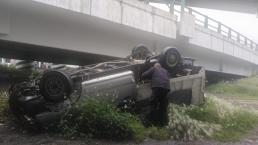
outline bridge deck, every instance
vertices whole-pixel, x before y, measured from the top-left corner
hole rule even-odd
[[[133,0],[62,0],[58,1],[40,0],[2,0],[0,3],[0,39],[1,40],[0,51],[1,56],[16,57],[40,60],[49,58],[53,59],[68,60],[68,58],[74,60],[78,60],[85,57],[82,63],[96,61],[100,58],[127,57],[130,53],[132,48],[139,43],[145,43],[154,52],[159,53],[164,47],[172,45],[178,47],[179,51],[185,56],[197,58],[196,64],[205,66],[207,70],[247,76],[256,73],[258,61],[257,52],[257,44],[221,23],[188,8],[184,8],[186,13],[182,13],[175,9],[174,15],[145,4],[139,1]],[[218,23],[217,28],[213,25]],[[18,46],[15,44],[23,44]],[[3,43],[8,42],[9,44]]]

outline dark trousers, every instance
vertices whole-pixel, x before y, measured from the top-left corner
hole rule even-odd
[[[152,88],[152,98],[153,98],[151,102],[151,111],[149,115],[149,119],[152,124],[158,126],[166,126],[168,123],[168,100],[167,95],[169,91],[169,90],[162,88]]]

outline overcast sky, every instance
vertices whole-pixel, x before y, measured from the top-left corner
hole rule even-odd
[[[257,15],[253,14],[249,14],[233,12],[226,11],[214,10],[199,8],[192,8],[194,9],[216,20],[217,20],[239,32],[250,39],[258,43],[258,20]],[[155,6],[168,11],[168,10],[167,6],[163,5],[155,4],[153,5]]]

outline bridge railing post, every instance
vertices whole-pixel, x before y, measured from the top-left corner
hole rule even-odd
[[[186,10],[184,10],[186,6],[185,5],[185,0],[181,0],[181,17],[183,13],[184,15],[184,11]]]
[[[244,37],[244,41],[246,46],[247,46],[247,39],[248,38]]]
[[[221,23],[218,23],[218,27],[217,31],[220,35],[222,33],[221,28]]]
[[[149,4],[149,0],[144,0],[145,5],[146,4]]]
[[[189,8],[189,14],[192,14],[193,12],[192,8]]]
[[[172,0],[169,5],[169,12],[172,14],[174,14],[175,6],[175,0]]]
[[[232,36],[232,29],[228,28],[229,29],[228,32],[228,38],[230,38],[231,40]]]
[[[240,42],[240,33],[237,32],[237,42],[241,43]]]
[[[208,28],[209,23],[208,22],[208,18],[209,17],[205,16],[204,25],[205,28]]]

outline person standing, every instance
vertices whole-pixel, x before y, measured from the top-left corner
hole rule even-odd
[[[143,79],[144,78],[149,77],[151,78],[152,96],[151,106],[152,109],[149,115],[149,118],[151,122],[155,125],[162,126],[166,126],[168,123],[168,100],[167,95],[170,90],[169,76],[168,71],[161,66],[160,63],[155,63],[153,67],[152,67],[142,74]]]

